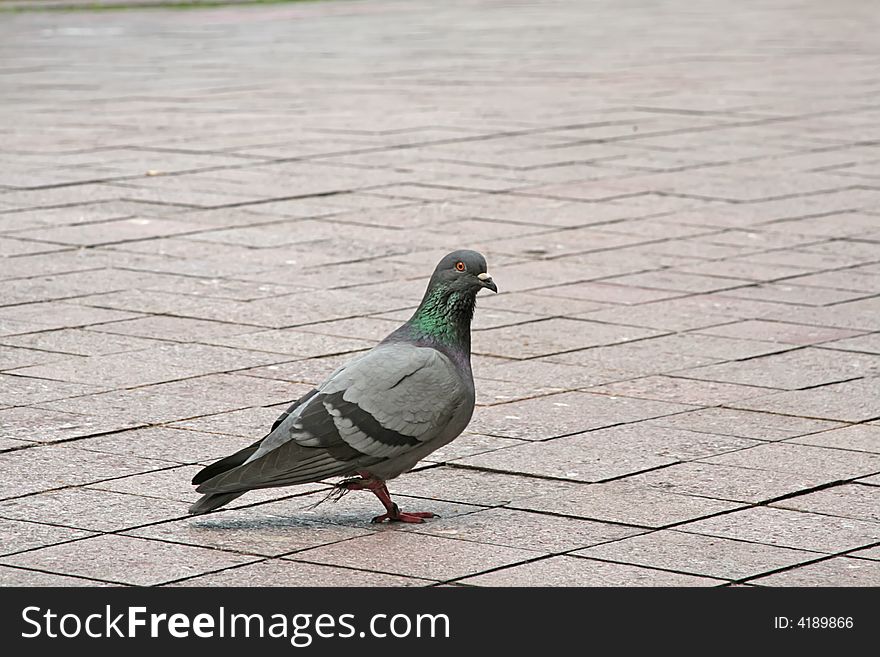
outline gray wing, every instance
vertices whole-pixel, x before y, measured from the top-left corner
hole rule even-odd
[[[362,468],[403,455],[442,435],[450,421],[461,407],[473,403],[473,392],[447,357],[434,349],[396,343],[378,347],[335,371],[316,391],[288,413],[243,464],[203,482],[197,490],[204,493],[230,492],[258,488],[298,484],[351,473]]]

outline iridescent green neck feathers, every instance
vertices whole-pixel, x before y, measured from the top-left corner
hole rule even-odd
[[[455,346],[470,351],[470,327],[475,305],[475,293],[463,290],[451,290],[446,286],[441,284],[430,287],[418,308],[408,323],[414,337],[436,341],[449,346]]]

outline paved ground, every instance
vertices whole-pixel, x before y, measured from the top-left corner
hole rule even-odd
[[[873,2],[541,2],[397,2],[325,2],[252,8],[7,14],[0,23],[0,387],[0,584],[36,584],[619,585],[880,585],[880,207],[880,17]],[[438,256],[458,246],[482,250],[503,293],[479,300],[474,364],[480,405],[468,433],[392,486],[403,506],[434,509],[444,517],[420,526],[370,526],[379,504],[366,494],[315,507],[323,485],[248,495],[227,511],[191,520],[184,512],[196,496],[187,482],[200,466],[258,438],[282,408],[351,354],[369,347],[410,313]]]

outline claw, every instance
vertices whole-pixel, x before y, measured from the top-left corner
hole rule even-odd
[[[372,523],[379,524],[386,520],[393,522],[416,523],[424,523],[426,518],[440,517],[436,514],[431,512],[402,512],[397,509],[395,514],[387,513],[377,516],[372,519]]]

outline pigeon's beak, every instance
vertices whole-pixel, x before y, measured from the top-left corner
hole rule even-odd
[[[497,287],[492,278],[488,273],[480,273],[477,277],[480,281],[482,286],[491,290],[497,294]]]

